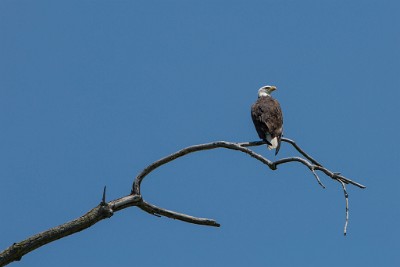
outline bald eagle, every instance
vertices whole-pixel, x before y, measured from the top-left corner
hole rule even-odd
[[[251,110],[251,114],[254,125],[259,137],[266,142],[269,149],[275,149],[275,156],[279,152],[281,141],[282,134],[283,130],[283,117],[280,105],[276,99],[272,98],[270,94],[277,89],[275,86],[271,86],[267,85],[262,87],[258,91],[258,98],[256,102],[252,105]]]

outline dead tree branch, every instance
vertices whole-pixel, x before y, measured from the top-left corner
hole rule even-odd
[[[306,166],[311,172],[321,186],[325,188],[315,171],[320,171],[332,179],[341,183],[344,192],[346,203],[346,220],[344,230],[346,236],[348,221],[348,196],[346,188],[346,184],[351,184],[360,188],[365,188],[365,186],[349,179],[335,172],[329,170],[302,150],[294,141],[283,137],[282,141],[290,144],[305,158],[297,157],[292,157],[280,159],[273,162],[248,148],[249,147],[264,145],[263,141],[236,143],[221,141],[187,147],[161,159],[151,164],[138,174],[132,185],[131,194],[111,201],[106,202],[106,188],[104,188],[102,199],[99,205],[92,209],[82,216],[76,219],[32,236],[20,242],[15,243],[0,253],[0,266],[6,265],[14,261],[18,261],[26,254],[42,246],[59,239],[86,229],[104,219],[109,218],[116,212],[130,207],[135,206],[146,212],[159,217],[162,216],[195,224],[218,227],[221,225],[214,220],[195,217],[158,207],[143,200],[141,193],[141,185],[144,178],[157,168],[172,161],[191,153],[219,148],[222,148],[239,151],[249,155],[267,166],[272,170],[276,170],[279,165],[291,162],[297,162]]]

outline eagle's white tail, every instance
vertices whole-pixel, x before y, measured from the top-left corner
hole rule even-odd
[[[269,141],[271,144],[272,145],[267,145],[267,146],[269,150],[276,149],[278,145],[278,138],[276,137],[275,136],[272,140],[271,135],[267,134],[266,138],[268,142]]]

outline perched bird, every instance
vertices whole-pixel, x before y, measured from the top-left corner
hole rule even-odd
[[[281,109],[279,102],[275,99],[271,97],[271,93],[277,89],[275,86],[266,85],[262,87],[258,90],[258,98],[256,102],[252,105],[251,110],[251,114],[254,125],[257,132],[260,138],[266,142],[269,149],[275,149],[275,156],[279,152],[281,141],[282,134],[283,130],[283,117]]]

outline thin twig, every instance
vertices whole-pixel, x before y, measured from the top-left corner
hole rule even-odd
[[[315,170],[313,167],[311,170],[317,181],[320,186],[325,189],[326,188],[325,186],[321,181],[319,177],[315,171]]]
[[[345,208],[346,214],[345,218],[344,232],[345,237],[347,233],[347,229],[349,218],[349,207],[348,194],[346,188],[346,186],[344,182],[340,180],[338,180],[341,184],[343,189],[345,200],[346,205]]]
[[[367,187],[363,185],[350,179],[345,177],[341,175],[338,175],[334,172],[329,171],[329,170],[324,167],[320,166],[315,166],[315,170],[319,170],[323,172],[328,176],[335,180],[339,180],[345,183],[346,184],[351,184],[358,187],[362,189],[364,189]]]
[[[102,198],[101,205],[105,205],[106,203],[106,186],[104,186]]]

